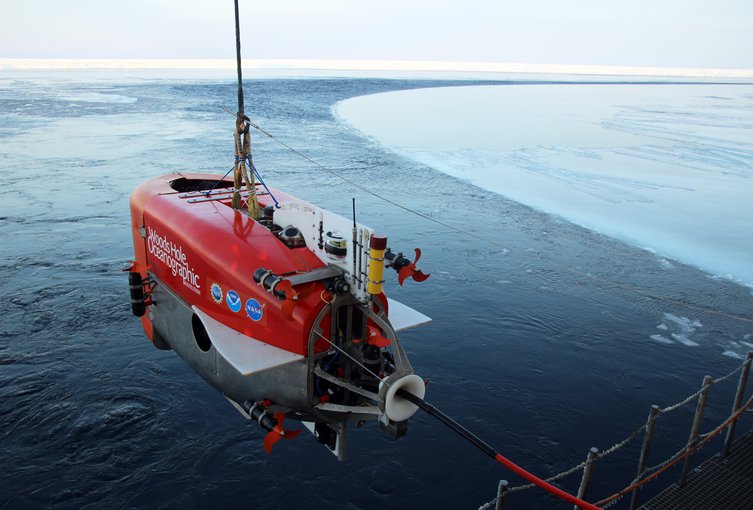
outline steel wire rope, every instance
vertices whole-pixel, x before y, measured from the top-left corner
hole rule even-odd
[[[681,460],[694,453],[722,431],[731,423],[735,420],[753,404],[753,395],[749,400],[734,413],[733,413],[723,422],[716,428],[704,435],[703,439],[689,447],[687,446],[681,450],[682,454],[673,454],[674,460],[669,461],[659,464],[663,466],[650,475],[637,481],[620,491],[596,503],[596,506],[604,506],[622,497],[652,480]]]
[[[705,388],[701,386],[701,388],[681,401],[666,407],[659,410],[659,414],[667,414],[690,403],[702,393]],[[723,376],[711,380],[711,384],[717,384],[729,378],[741,370],[742,370],[746,362],[744,362],[734,370]]]
[[[644,424],[633,432],[623,440],[604,451],[598,453],[596,458],[601,459],[613,453],[629,443],[645,429],[646,425]],[[585,467],[588,461],[583,461],[578,464],[568,469],[557,474],[544,479],[544,481],[550,483],[566,477]],[[508,489],[508,493],[524,491],[536,487],[536,483],[528,483],[530,484],[516,486]],[[496,503],[498,498],[495,498],[479,507],[479,510],[486,510]]]
[[[543,480],[549,483],[557,481],[570,475],[576,472],[582,468],[586,465],[586,461],[584,461],[566,470],[555,475],[549,477]],[[531,482],[530,484],[513,487],[508,489],[508,492],[517,492],[527,490],[533,488],[537,486]],[[496,497],[493,501],[496,502]]]
[[[597,454],[598,459],[603,458],[613,453],[629,443],[645,430],[648,424],[646,423],[635,430],[623,440],[615,444],[611,447]],[[700,395],[704,388],[692,394],[681,401],[666,407],[659,410],[658,414],[653,417],[652,421],[656,421],[661,415],[670,413],[686,405],[691,402]],[[673,455],[661,462],[651,467],[644,469],[640,476],[635,478],[631,483],[632,484],[638,481],[643,476],[663,467],[672,462],[687,449],[687,445]],[[565,471],[564,471],[545,479],[545,481],[550,482],[558,480],[572,474],[586,465],[586,460],[582,462]],[[724,381],[743,369],[747,361],[744,361],[741,365],[732,371],[711,381],[711,384],[717,384]],[[535,484],[529,484],[512,487],[508,489],[508,493],[527,490],[535,487]],[[496,503],[497,497],[479,507],[479,510],[486,510]],[[714,431],[708,433],[699,435],[699,438],[704,439],[711,435]],[[741,409],[747,412],[753,412],[753,409],[747,409],[744,405]]]
[[[252,121],[248,120],[250,126],[293,153],[319,168],[358,189],[404,211],[461,234],[508,250],[510,245],[504,244],[432,217],[426,214],[399,203],[376,192],[362,185],[323,165],[279,139]],[[545,262],[582,278],[614,288],[634,293],[645,298],[663,302],[709,314],[753,324],[753,318],[744,316],[666,296],[660,295],[638,287],[601,278],[565,265],[549,262]],[[531,252],[515,248],[518,252],[532,256]],[[225,108],[222,108],[229,113],[234,114]]]
[[[628,487],[596,503],[596,507],[608,508],[614,504],[620,499],[634,490],[658,477],[662,473],[679,462],[681,460],[694,453],[722,431],[733,421],[737,419],[743,412],[751,412],[750,406],[753,405],[753,395],[744,406],[730,416],[723,422],[713,430],[707,433],[699,435],[700,441],[690,447],[685,446],[667,459],[656,465],[644,470],[640,477],[635,478]],[[480,510],[485,510],[491,507],[497,501],[497,497],[478,508]],[[507,490],[512,493],[513,489],[523,490],[528,488],[528,486],[522,486]],[[643,477],[650,472],[655,471],[654,473],[644,478]],[[580,467],[586,463],[584,462],[579,465]]]

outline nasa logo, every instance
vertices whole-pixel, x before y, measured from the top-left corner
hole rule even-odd
[[[211,283],[210,292],[211,297],[216,304],[221,304],[223,299],[223,293],[221,287],[217,282]]]
[[[226,295],[226,304],[230,310],[237,313],[241,307],[242,301],[240,297],[237,292],[233,290],[229,290]]]
[[[264,305],[261,305],[257,300],[253,299],[248,299],[245,305],[245,309],[248,317],[254,321],[260,321],[263,315],[263,309]]]

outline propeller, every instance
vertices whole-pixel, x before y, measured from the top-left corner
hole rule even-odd
[[[416,264],[419,260],[421,256],[421,251],[419,248],[415,248],[415,252],[416,256],[414,261],[402,267],[398,273],[398,281],[401,286],[407,278],[412,277],[415,281],[420,282],[424,281],[431,275],[424,273],[420,270],[416,268]]]
[[[391,343],[390,339],[387,338],[382,335],[377,327],[371,325],[367,325],[367,335],[366,343],[381,348],[388,347]]]
[[[288,280],[281,280],[275,287],[275,292],[279,291],[284,293],[285,295],[281,308],[282,315],[288,320],[292,320],[292,314],[297,302],[298,296],[298,292],[294,290],[290,281]]]
[[[127,267],[122,269],[122,272],[135,272],[142,273],[146,271],[149,267],[135,260],[129,260],[130,265]]]
[[[283,279],[274,287],[274,293],[283,292],[285,297],[281,306],[281,312],[284,318],[291,321],[293,318],[293,312],[300,299],[305,299],[310,294],[314,287],[311,285],[306,289],[299,292],[294,289],[293,286],[289,280]]]
[[[279,412],[274,414],[274,419],[277,423],[272,430],[267,433],[263,441],[264,449],[268,455],[271,451],[272,447],[282,438],[289,440],[293,439],[301,433],[301,430],[287,431],[283,429],[283,424],[285,417],[285,413]]]

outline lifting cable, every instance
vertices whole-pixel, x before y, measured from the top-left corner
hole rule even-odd
[[[234,132],[235,154],[234,189],[231,206],[237,210],[242,208],[242,199],[240,190],[243,180],[248,192],[246,199],[247,215],[256,220],[260,216],[253,171],[249,174],[247,164],[253,169],[251,151],[248,118],[244,112],[244,102],[242,72],[241,47],[238,0],[234,0],[235,16],[236,55],[238,110],[236,116],[236,128]]]
[[[255,191],[254,176],[258,177],[265,189],[269,190],[252,163],[248,128],[252,127],[269,138],[312,164],[358,189],[398,208],[463,235],[506,249],[505,245],[496,241],[437,219],[394,201],[365,187],[321,164],[292,147],[254,123],[245,115],[244,107],[239,11],[238,0],[234,0],[235,14],[236,56],[238,110],[235,114],[224,108],[223,109],[235,116],[237,125],[235,134],[236,156],[234,183],[233,208],[240,208],[240,190],[241,180],[245,179],[249,195],[247,202],[249,215],[254,218],[259,218],[259,208]],[[582,278],[640,295],[646,298],[692,309],[703,312],[753,324],[753,318],[727,312],[665,296],[658,295],[641,288],[604,279],[568,266],[559,265],[565,270]],[[246,161],[253,171],[249,174],[246,169]],[[277,200],[272,196],[276,206],[279,207]]]
[[[426,401],[410,393],[401,387],[395,394],[409,401],[440,421],[489,456],[511,471],[555,496],[582,509],[589,510],[600,510],[598,506],[580,499],[554,486],[524,469],[494,450],[494,449],[464,427]]]
[[[321,164],[292,147],[251,121],[244,111],[240,31],[238,0],[234,0],[235,12],[236,57],[238,109],[237,113],[233,113],[223,107],[225,111],[236,117],[235,143],[236,147],[236,162],[234,176],[234,192],[232,204],[235,209],[240,208],[240,195],[239,190],[242,180],[245,180],[249,195],[247,202],[249,216],[259,218],[259,208],[255,191],[254,176],[261,178],[252,161],[248,128],[252,127],[269,138],[312,164],[358,189],[398,208],[436,224],[466,236],[506,249],[506,245],[467,230],[454,226],[396,202],[365,187]],[[665,296],[658,295],[641,288],[604,279],[568,266],[559,265],[565,270],[579,277],[637,294],[646,298],[692,309],[703,312],[753,324],[753,318],[727,312]],[[250,174],[246,171],[246,161],[252,169]],[[276,199],[272,196],[276,206],[280,207]],[[269,190],[262,180],[265,189]]]

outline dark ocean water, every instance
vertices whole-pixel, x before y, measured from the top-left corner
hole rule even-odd
[[[113,77],[103,73],[81,77],[70,74],[0,74],[0,287],[2,294],[0,344],[0,508],[207,507],[367,509],[376,508],[475,508],[494,496],[499,478],[521,482],[426,415],[416,415],[405,438],[392,443],[372,425],[352,432],[349,462],[341,464],[309,436],[278,446],[270,457],[263,453],[260,430],[247,422],[172,353],[154,350],[131,313],[124,269],[131,254],[128,195],[141,180],[174,170],[226,172],[232,165],[232,118],[221,107],[234,108],[234,85],[229,81]],[[590,446],[606,449],[643,423],[651,404],[668,405],[695,391],[705,374],[719,376],[734,369],[749,346],[753,324],[731,316],[753,317],[751,290],[569,224],[394,155],[335,121],[330,108],[339,100],[368,93],[457,83],[374,79],[249,80],[247,94],[253,120],[314,160],[426,215],[493,240],[496,245],[455,233],[362,193],[259,135],[255,136],[255,163],[270,184],[347,216],[354,195],[361,221],[389,234],[390,244],[406,251],[421,246],[423,267],[433,275],[427,282],[389,289],[393,297],[435,318],[432,325],[401,335],[417,372],[430,381],[427,400],[454,417],[513,460],[545,477],[581,461]],[[627,484],[634,474],[637,443],[598,464],[590,499],[601,499]],[[692,405],[660,420],[651,463],[671,455],[687,440]],[[734,378],[714,388],[705,431],[727,414],[736,382]],[[514,494],[510,508],[566,508],[536,490]],[[661,325],[699,345],[664,345],[651,339]],[[701,324],[688,333],[666,313]],[[562,485],[575,492],[580,475],[570,476]]]

